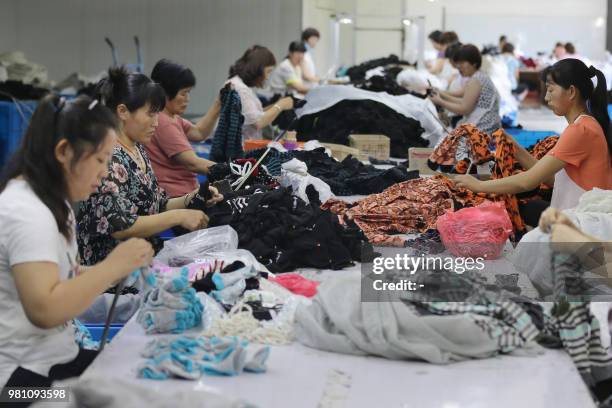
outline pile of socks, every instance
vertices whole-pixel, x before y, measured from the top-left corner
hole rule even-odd
[[[233,337],[214,337],[210,338],[181,336],[177,338],[156,339],[148,343],[141,354],[147,361],[138,369],[138,376],[142,378],[161,380],[176,378],[195,380],[199,379],[203,374],[211,375],[234,376],[243,372],[262,373],[266,371],[266,362],[269,356],[270,350],[269,346],[249,346],[249,342]]]
[[[210,295],[221,304],[226,305],[233,306],[247,289],[258,289],[259,286],[257,278],[258,272],[253,265],[246,265],[240,261],[236,261],[222,269],[221,272],[217,272],[209,273],[193,283],[193,288],[198,292],[204,292]]]
[[[183,268],[175,273],[164,275],[156,275],[149,272],[145,278],[147,288],[137,320],[145,329],[147,334],[156,333],[170,333],[177,334],[201,324],[203,307],[194,289],[189,286],[189,268]]]

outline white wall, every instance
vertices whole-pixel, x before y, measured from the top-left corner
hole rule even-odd
[[[598,59],[603,58],[605,51],[607,0],[436,0],[432,2],[428,0],[406,0],[407,14],[422,15],[426,16],[426,32],[437,29],[456,30],[463,42],[471,42],[477,45],[496,43],[499,36],[504,34],[524,51],[533,55],[539,51],[550,52],[557,41],[574,43],[579,53],[590,58]],[[446,8],[446,26],[442,27],[442,9]]]
[[[196,75],[198,83],[193,93],[189,111],[200,113],[206,110],[226,78],[229,66],[252,44],[268,45],[279,60],[283,58],[291,41],[299,39],[302,20],[302,0],[106,0],[102,1],[78,0],[1,0],[0,5],[0,52],[23,50],[29,60],[47,66],[50,79],[59,80],[76,71],[89,75],[99,73],[112,63],[110,51],[103,38],[108,35],[118,47],[120,62],[136,62],[135,47],[132,39],[134,35],[140,36],[146,73],[150,73],[155,61],[166,56],[190,67]]]

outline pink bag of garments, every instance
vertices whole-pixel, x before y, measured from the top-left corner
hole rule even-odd
[[[275,277],[270,277],[267,279],[274,282],[284,287],[293,293],[307,297],[313,297],[317,292],[317,288],[320,283],[315,281],[310,280],[296,274],[280,274]]]
[[[493,202],[487,201],[476,207],[465,208],[455,212],[449,210],[437,220],[437,227],[444,245],[454,256],[476,258],[480,257],[490,260],[499,258],[507,240],[513,230],[511,222],[503,202]]]

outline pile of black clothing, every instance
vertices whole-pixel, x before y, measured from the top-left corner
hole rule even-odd
[[[264,164],[269,160],[284,163],[295,158],[305,163],[311,176],[319,178],[330,186],[333,193],[340,196],[355,195],[367,195],[379,193],[394,184],[420,177],[418,171],[407,171],[408,162],[377,161],[381,164],[390,164],[396,166],[389,169],[378,169],[371,165],[366,165],[349,154],[343,161],[338,161],[326,154],[324,147],[309,151],[298,150],[283,152],[272,149],[263,161]],[[259,159],[266,149],[258,149],[247,152],[248,157]]]
[[[254,167],[257,161],[255,158],[243,158],[237,159],[223,163],[217,163],[210,168],[207,177],[210,182],[217,182],[223,180],[227,180],[231,184],[237,181],[241,177],[230,169],[241,169],[240,173],[246,174],[250,168]],[[278,182],[272,175],[280,175],[280,168],[281,164],[278,160],[274,160],[272,156],[255,169],[243,184],[245,186],[255,184],[260,184],[272,187],[278,186]],[[250,166],[246,167],[249,162]]]
[[[420,177],[418,171],[408,171],[406,167],[401,165],[388,169],[378,169],[373,166],[364,164],[350,155],[340,162],[327,155],[322,147],[311,151],[295,151],[293,156],[307,165],[309,174],[320,179],[329,185],[333,193],[340,196],[355,195],[368,195],[378,193],[395,184]]]
[[[14,80],[8,80],[0,83],[0,100],[5,101],[13,101],[12,97],[18,100],[40,100],[49,93],[48,89],[28,84],[24,84],[23,82]]]
[[[295,127],[298,141],[318,140],[324,142],[349,145],[349,135],[354,134],[382,134],[390,137],[390,152],[392,157],[406,157],[410,147],[427,147],[429,142],[421,137],[424,131],[419,121],[405,116],[384,104],[373,100],[343,100],[329,108],[312,114],[302,116],[298,121]]]
[[[407,89],[398,84],[392,76],[388,75],[380,76],[382,75],[376,75],[366,80],[354,82],[353,86],[360,89],[375,92],[385,92],[391,95],[404,95],[409,94],[422,99],[426,98],[427,94],[421,94]]]
[[[392,54],[388,57],[382,58],[377,59],[369,60],[358,65],[352,67],[347,70],[346,75],[348,75],[351,81],[364,80],[367,72],[368,71],[378,67],[384,67],[396,65],[410,65],[410,63],[405,61],[400,60],[396,55]]]
[[[372,257],[372,248],[359,228],[355,225],[341,225],[337,217],[330,212],[321,210],[317,205],[311,205],[292,195],[291,189],[284,188],[270,189],[259,186],[228,195],[225,201],[216,205],[208,210],[209,226],[230,225],[237,231],[239,239],[239,248],[248,250],[273,273],[289,272],[301,267],[336,270],[353,265],[353,261],[362,261],[362,254]]]

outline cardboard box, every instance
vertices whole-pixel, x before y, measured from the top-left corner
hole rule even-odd
[[[351,155],[358,158],[359,152],[357,149],[343,145],[330,143],[320,143],[324,146],[330,150],[332,155],[336,160],[341,161],[349,155]]]
[[[413,147],[408,149],[409,170],[419,170],[419,175],[425,175],[442,174],[430,169],[427,164],[428,159],[433,152],[434,148],[421,148]]]
[[[390,138],[384,135],[370,134],[354,134],[349,136],[349,140],[350,146],[359,150],[359,160],[363,161],[367,161],[369,157],[373,157],[379,160],[388,160],[390,157]]]

